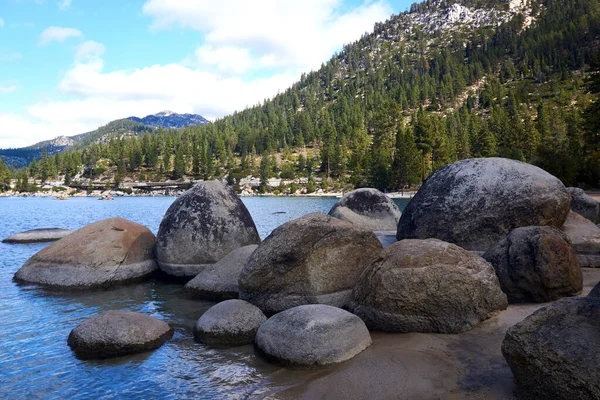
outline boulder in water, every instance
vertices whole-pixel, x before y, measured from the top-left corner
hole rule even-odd
[[[73,231],[65,229],[57,228],[40,228],[17,233],[16,233],[8,237],[1,242],[6,243],[39,243],[56,241],[61,239],[72,233]]]
[[[457,333],[465,332],[490,316],[493,312],[506,309],[507,303],[505,294],[501,291],[499,282],[492,266],[482,258],[455,245],[435,239],[426,240],[403,240],[391,245],[382,252],[381,258],[372,264],[362,275],[354,290],[354,299],[350,304],[349,309],[363,320],[370,329],[392,332],[416,332]]]
[[[248,245],[234,250],[212,266],[202,271],[194,278],[185,285],[185,289],[192,297],[215,301],[219,301],[238,298],[239,294],[238,280],[241,272],[251,255],[258,246],[256,245]]]
[[[493,265],[500,282],[501,287],[511,303],[526,302],[547,302],[556,300],[562,297],[575,295],[581,292],[583,285],[582,274],[578,259],[565,234],[556,228],[546,226],[542,227],[533,226],[518,228],[512,231],[506,238],[491,246],[483,256],[488,261]]]
[[[206,344],[213,345],[235,346],[249,344],[253,343],[256,334],[261,324],[268,320],[261,310],[251,304],[241,300],[231,299],[217,304],[207,310],[200,318],[194,326],[194,336],[200,341]]]
[[[304,368],[324,366],[348,360],[364,350],[372,343],[368,329],[360,318],[342,309],[321,304],[299,306],[289,309],[273,316],[260,326],[255,341],[256,346],[263,355],[268,359],[284,365],[304,367]]]
[[[397,232],[397,239],[418,239],[435,238],[456,244],[468,250],[483,251],[509,234],[513,229],[524,226],[551,226],[559,228],[563,225],[570,208],[571,198],[561,181],[538,167],[518,161],[500,158],[483,158],[462,160],[438,169],[426,181],[402,213]]]
[[[518,397],[530,399],[554,399],[558,400],[585,399],[598,399],[600,395],[600,318],[600,298],[586,297],[562,299],[536,312],[509,329],[502,344],[502,352],[515,378]]]
[[[345,194],[332,208],[328,214],[334,217],[349,222],[362,229],[374,231],[383,231],[396,229],[401,213],[395,202],[383,193],[376,189],[368,188],[361,188]]]
[[[381,250],[381,244],[372,232],[359,229],[349,223],[321,213],[312,213],[284,224],[273,231],[256,249],[241,272],[239,280],[240,298],[250,302],[268,314],[276,313],[299,305],[319,303],[342,307],[347,304],[351,297],[351,291],[363,271],[378,257]]]
[[[68,338],[68,344],[79,358],[86,359],[101,359],[108,358],[155,349],[159,347],[173,335],[173,329],[165,322],[141,313],[115,310],[111,310],[88,319],[72,330]]]
[[[48,286],[78,289],[98,287],[107,288],[116,285],[149,278],[157,269],[153,252],[155,237],[149,229],[141,225],[122,218],[111,218],[87,225],[43,249],[34,255],[14,274],[17,281],[32,283]]]
[[[253,220],[245,206],[230,187],[218,181],[207,181],[199,183],[179,197],[169,208],[161,223],[157,237],[156,253],[160,269],[166,274],[190,280],[207,267],[217,262],[236,248],[260,243],[260,239]]]

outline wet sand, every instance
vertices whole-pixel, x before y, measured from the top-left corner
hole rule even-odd
[[[283,369],[275,373],[268,387],[251,397],[275,399],[411,399],[513,399],[514,384],[512,374],[501,353],[501,344],[507,329],[545,305],[543,304],[509,305],[507,310],[499,313],[468,332],[460,334],[389,334],[372,331],[373,345],[351,360],[331,368],[314,371],[291,371]],[[581,295],[586,295],[600,279],[600,269],[584,269],[584,289]]]

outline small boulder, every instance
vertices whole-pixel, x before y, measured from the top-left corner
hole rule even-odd
[[[596,200],[585,193],[582,189],[570,187],[566,189],[572,197],[571,210],[575,212],[594,223],[598,221],[600,210],[600,204]]]
[[[592,289],[588,295],[588,297],[596,297],[600,298],[600,281],[599,283],[595,285],[593,289]]]
[[[68,344],[79,358],[86,359],[101,359],[108,358],[155,349],[172,337],[173,329],[165,322],[144,314],[133,312],[114,310],[105,312],[86,320],[71,331],[68,340]]]
[[[6,243],[39,243],[56,241],[61,239],[72,233],[73,231],[65,229],[55,228],[40,228],[17,233],[16,233],[6,238],[1,242]]]
[[[359,229],[349,223],[321,213],[312,213],[284,224],[273,231],[256,249],[241,272],[239,280],[240,298],[246,300],[255,305],[268,314],[276,313],[299,305],[319,303],[341,307],[347,304],[351,297],[351,291],[363,271],[378,257],[382,247],[380,242],[372,232]]]
[[[585,218],[574,212],[570,212],[567,219],[561,229],[567,236],[579,260],[581,267],[600,267],[600,228]]]
[[[305,305],[292,308],[275,315],[261,325],[256,336],[255,343],[259,351],[269,360],[285,365],[302,367],[307,368],[324,366],[348,360],[364,350],[372,343],[368,329],[360,318],[342,309],[326,305]]]
[[[518,161],[500,158],[483,158],[462,160],[440,168],[431,175],[403,211],[397,230],[397,239],[418,239],[435,238],[456,244],[468,250],[485,251],[493,244],[505,237],[515,228],[525,226],[553,226],[559,229],[564,222],[570,209],[571,198],[561,181],[538,167]]]
[[[34,254],[17,272],[13,278],[18,281],[56,287],[79,289],[97,287],[108,288],[115,285],[141,280],[150,277],[157,269],[153,251],[156,236],[147,228],[134,222],[121,218],[111,218],[87,225]]]
[[[576,255],[565,234],[555,228],[534,226],[518,228],[512,231],[508,236],[489,248],[483,257],[494,266],[497,275],[503,292],[507,295],[509,302],[513,303],[526,302],[546,302],[553,301],[566,296],[573,296],[581,292],[583,285],[582,272]]]
[[[192,297],[214,301],[219,301],[238,298],[239,294],[238,280],[241,272],[251,255],[258,246],[256,245],[248,245],[234,250],[222,259],[209,268],[205,269],[185,285],[185,289]]]
[[[267,320],[261,310],[249,303],[241,300],[231,299],[217,304],[207,310],[196,323],[193,330],[194,336],[201,342],[211,345],[235,346],[249,344],[253,343],[256,334],[261,324]]]
[[[480,322],[488,318],[492,312],[506,309],[507,305],[506,295],[502,292],[493,267],[483,259],[455,245],[435,239],[426,240],[403,240],[391,245],[383,251],[380,259],[372,264],[361,277],[354,290],[354,299],[350,304],[349,309],[363,320],[370,329],[392,332],[417,332],[460,333],[469,330]]]
[[[378,230],[383,231],[396,229],[401,213],[395,202],[383,193],[376,189],[368,188],[361,188],[346,194],[335,204],[329,212],[331,216],[354,224],[359,228],[373,231]]]
[[[562,299],[546,307],[539,310],[508,330],[502,345],[502,352],[514,376],[517,387],[517,394],[519,398],[570,400],[598,399],[600,395],[600,318],[600,298],[586,297]]]
[[[211,265],[217,262],[236,248],[260,243],[260,238],[249,212],[232,188],[218,181],[207,181],[199,183],[179,197],[169,208],[161,223],[157,237],[156,253],[160,269],[168,275],[189,280]]]

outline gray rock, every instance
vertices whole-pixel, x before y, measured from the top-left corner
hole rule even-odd
[[[102,359],[155,349],[159,347],[173,335],[173,329],[165,322],[141,313],[115,310],[105,312],[86,320],[71,331],[68,340],[68,344],[79,358],[86,359]]]
[[[600,298],[600,281],[599,283],[595,285],[593,289],[592,289],[588,295],[588,297],[596,297]]]
[[[553,227],[533,227],[516,228],[506,238],[491,246],[483,256],[489,262],[493,265],[500,282],[501,287],[511,303],[528,302],[547,302],[556,300],[562,297],[577,295],[583,289],[583,280],[581,268],[578,259],[565,234]]]
[[[513,373],[517,386],[517,397],[530,399],[583,400],[600,398],[600,319],[600,298],[587,297],[562,299],[536,312],[508,330],[502,345],[502,352]]]
[[[575,212],[594,223],[598,222],[598,219],[600,211],[600,204],[596,200],[585,193],[582,189],[570,187],[566,189],[572,197],[571,210]]]
[[[398,225],[397,239],[418,239],[435,238],[456,244],[468,250],[484,251],[492,245],[506,236],[516,227],[546,225],[560,228],[566,219],[570,206],[571,198],[561,181],[537,167],[517,161],[499,158],[483,158],[462,160],[438,169],[426,181],[404,210]]]
[[[483,259],[453,244],[434,239],[426,240],[403,240],[393,244],[383,251],[381,258],[370,266],[361,277],[354,290],[354,299],[350,304],[349,309],[363,320],[370,329],[394,332],[423,332],[456,333],[465,332],[490,316],[493,312],[506,309],[507,305],[506,295],[502,292],[493,267]]]
[[[398,207],[388,196],[376,189],[368,188],[361,188],[345,194],[332,208],[328,214],[334,217],[354,224],[359,228],[372,231],[379,230],[392,230],[396,229],[401,213]]]
[[[156,253],[160,269],[168,275],[183,278],[193,278],[210,265],[214,264],[235,249],[243,246],[260,243],[260,239],[253,220],[245,206],[232,189],[219,181],[209,181],[199,183],[179,197],[169,208],[161,223],[157,237]]]
[[[581,267],[600,267],[600,228],[585,218],[574,212],[570,212],[567,219],[561,229],[567,236],[578,257]]]
[[[394,230],[392,231],[374,231],[374,233],[381,243],[384,249],[385,248],[386,248],[397,241],[396,236],[396,231]]]
[[[240,298],[257,306],[267,314],[271,314],[300,305],[320,303],[341,307],[347,304],[351,297],[351,291],[363,271],[378,257],[381,250],[381,244],[373,233],[358,229],[351,224],[321,213],[313,213],[286,223],[274,230],[269,237],[264,240],[254,252],[243,269],[239,279]]]
[[[122,218],[111,218],[87,225],[36,253],[18,270],[14,277],[18,281],[56,287],[79,289],[98,287],[107,288],[120,284],[141,280],[150,277],[157,269],[153,251],[155,237],[149,229],[141,225]]]
[[[192,297],[214,301],[219,301],[238,298],[239,292],[238,279],[243,268],[258,245],[248,245],[234,250],[212,266],[202,271],[194,278],[185,285],[185,289]]]
[[[281,364],[308,368],[324,366],[348,360],[364,350],[372,343],[369,332],[362,320],[356,316],[344,310],[326,305],[303,305],[286,310],[273,316],[260,326],[255,341],[256,347],[267,359]]]
[[[56,241],[63,238],[73,232],[71,230],[56,228],[40,228],[17,233],[16,233],[8,237],[1,242],[6,243],[40,243],[47,242]]]
[[[195,337],[200,341],[206,344],[232,346],[243,345],[252,343],[261,324],[267,320],[261,310],[251,304],[241,300],[231,299],[217,304],[206,311],[195,324],[193,332]]]

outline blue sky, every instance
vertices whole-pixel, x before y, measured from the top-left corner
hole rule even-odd
[[[129,1],[107,0],[0,0],[0,148],[22,146],[62,135],[73,135],[91,130],[112,120],[133,115],[142,116],[168,109],[177,112],[195,112],[212,119],[225,115],[272,96],[297,80],[301,73],[317,68],[345,43],[358,39],[362,33],[372,30],[373,24],[406,9],[412,2],[404,0],[305,0],[295,3],[282,0],[222,0],[218,2],[199,0],[149,0]]]

